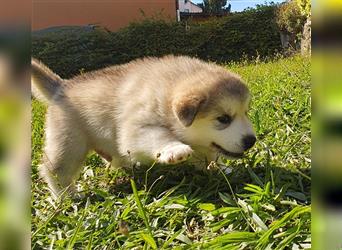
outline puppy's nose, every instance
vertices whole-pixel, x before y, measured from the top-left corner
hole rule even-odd
[[[248,135],[244,137],[243,140],[243,144],[244,150],[250,149],[255,143],[256,141],[256,137],[253,135]]]

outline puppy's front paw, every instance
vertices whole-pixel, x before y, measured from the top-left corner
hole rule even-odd
[[[190,146],[183,144],[174,144],[164,147],[161,151],[158,160],[159,163],[168,164],[176,164],[185,161],[190,158],[193,152],[193,151]]]

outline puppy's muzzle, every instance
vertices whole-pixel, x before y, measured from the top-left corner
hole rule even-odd
[[[250,149],[254,145],[256,141],[256,137],[253,135],[249,135],[245,136],[242,140],[243,142],[243,146],[244,150],[246,150]]]

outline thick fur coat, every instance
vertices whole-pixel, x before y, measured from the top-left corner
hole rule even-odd
[[[125,64],[83,74],[68,80],[62,79],[37,60],[32,60],[32,90],[35,97],[48,103],[44,157],[40,171],[55,196],[59,195],[62,189],[70,186],[78,175],[86,155],[90,150],[94,150],[117,166],[123,164],[126,157],[142,163],[157,161],[163,164],[175,164],[192,158],[214,160],[220,154],[234,158],[242,156],[244,151],[253,146],[256,138],[247,114],[250,97],[247,87],[238,76],[217,65],[185,56],[168,56],[161,58],[145,58]]]

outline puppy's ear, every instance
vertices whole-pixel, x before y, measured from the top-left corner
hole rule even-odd
[[[203,95],[195,95],[189,94],[191,95],[185,95],[180,98],[177,99],[173,104],[173,111],[176,116],[181,123],[185,126],[187,127],[191,125],[200,109],[203,106],[207,99],[207,97]]]

